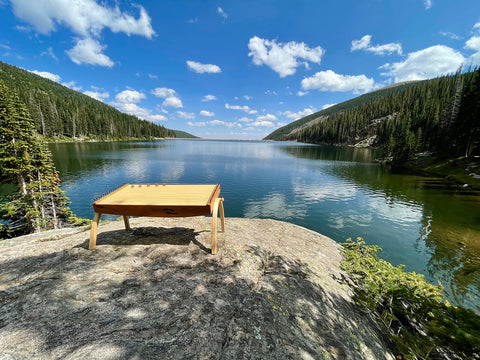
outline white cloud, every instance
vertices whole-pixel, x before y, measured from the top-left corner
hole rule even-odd
[[[134,90],[124,90],[116,95],[116,101],[124,103],[137,103],[146,98],[145,94],[139,92]]]
[[[54,53],[52,47],[50,46],[47,50],[41,53],[40,56],[45,56],[45,55],[49,56],[54,59],[54,60],[58,62],[58,59]]]
[[[433,3],[433,1],[431,0],[424,0],[424,5],[426,10],[428,10],[432,7]]]
[[[282,114],[289,118],[296,120],[312,114],[316,111],[316,109],[312,107],[308,108],[305,108],[304,110],[296,112],[296,113],[290,111],[286,111]]]
[[[322,106],[322,110],[326,109],[335,105],[337,104],[335,103],[333,104],[325,104]]]
[[[243,98],[248,101],[253,99],[254,98],[248,95],[244,95]]]
[[[193,126],[202,127],[207,125],[207,122],[190,122],[186,123],[190,126]]]
[[[195,119],[195,114],[193,113],[189,113],[181,111],[177,111],[178,116],[184,119]]]
[[[48,34],[53,31],[56,31],[56,25],[64,25],[70,28],[76,34],[85,37],[97,37],[104,28],[108,28],[115,33],[122,32],[128,35],[139,35],[151,38],[155,33],[150,23],[150,18],[145,9],[141,6],[137,5],[140,10],[140,17],[136,19],[130,15],[121,11],[118,7],[112,8],[99,4],[94,0],[78,0],[74,1],[56,0],[11,0],[13,10],[15,15],[22,20],[34,26],[37,31],[43,34]]]
[[[219,66],[212,64],[204,64],[194,61],[190,61],[190,60],[186,62],[188,67],[193,71],[197,73],[221,73],[221,70]]]
[[[225,12],[221,7],[219,7],[217,8],[217,12],[225,21],[228,17],[228,14],[226,13]]]
[[[365,35],[359,40],[353,40],[351,44],[351,51],[362,50],[372,52],[377,55],[391,54],[396,52],[397,54],[402,55],[402,47],[400,43],[391,43],[380,45],[371,46],[371,35]]]
[[[319,46],[314,48],[310,48],[304,43],[289,42],[287,43],[277,43],[276,40],[271,40],[263,39],[255,36],[249,40],[248,47],[250,51],[248,55],[253,57],[253,62],[255,65],[260,66],[264,64],[268,66],[282,77],[294,74],[296,72],[296,68],[302,64],[307,64],[307,61],[319,64],[325,51]],[[306,62],[299,62],[298,59],[302,59]]]
[[[440,34],[442,36],[447,37],[453,40],[461,40],[462,38],[461,36],[454,34],[455,33],[441,31]]]
[[[297,96],[304,96],[308,94],[308,92],[302,91],[298,91],[297,94]]]
[[[202,116],[211,117],[215,116],[215,113],[213,112],[208,111],[204,110],[202,110],[201,112],[200,110],[200,115]]]
[[[173,96],[176,96],[176,92],[175,90],[164,87],[160,87],[162,88],[155,88],[152,92],[153,95],[160,98],[165,98]]]
[[[264,120],[258,120],[249,124],[250,126],[259,127],[271,127],[275,126],[273,122],[272,121]]]
[[[57,30],[58,26],[67,26],[78,38],[76,45],[67,52],[73,62],[79,64],[83,63],[110,67],[114,65],[113,61],[107,56],[102,53],[106,46],[99,43],[97,39],[106,27],[114,33],[122,32],[128,35],[138,35],[150,38],[155,35],[149,15],[142,6],[134,5],[141,11],[138,19],[120,10],[118,6],[111,8],[92,0],[78,0],[74,1],[58,0],[11,0],[13,11],[18,18],[33,26],[37,32],[46,35]]]
[[[117,101],[112,105],[115,105],[119,110],[131,115],[137,116],[139,118],[154,122],[157,121],[165,121],[168,119],[164,116],[159,114],[152,114],[151,110],[141,107],[136,104],[146,98],[146,95],[142,93],[135,90],[124,90],[116,95],[115,100]],[[91,95],[92,94],[97,94],[94,92],[90,92],[89,96],[96,97]]]
[[[272,114],[265,114],[267,115],[262,115],[257,117],[257,121],[273,121],[277,120],[276,116]]]
[[[82,93],[93,98],[97,100],[102,101],[107,98],[109,98],[110,94],[107,92],[106,92],[90,91],[87,90]]]
[[[55,82],[60,82],[61,78],[59,75],[44,71],[40,71],[35,70],[31,71],[29,71],[35,74],[44,78],[46,78]]]
[[[310,78],[304,78],[301,83],[303,90],[309,90],[316,89],[322,91],[341,91],[345,92],[350,91],[357,93],[371,91],[374,87],[374,80],[363,75],[364,74],[355,76],[351,75],[345,75],[337,74],[331,70],[318,72]]]
[[[226,105],[225,103],[225,108],[235,110],[240,110],[245,112],[249,114],[255,114],[259,111],[251,109],[250,110],[249,106],[245,105],[245,106],[234,105],[230,105],[227,103]]]
[[[442,45],[436,45],[431,47],[414,52],[409,53],[405,61],[392,64],[388,63],[380,67],[389,71],[381,74],[393,78],[395,83],[398,82],[414,80],[423,80],[455,72],[466,60],[461,53],[449,47]]]
[[[200,101],[205,102],[217,100],[216,96],[212,95],[207,95]]]
[[[181,100],[177,95],[177,94],[175,90],[164,87],[160,88],[155,88],[152,92],[156,97],[163,98],[165,99],[162,105],[165,107],[183,108],[183,105]]]
[[[61,84],[71,89],[76,91],[80,91],[82,88],[82,86],[77,86],[75,82],[76,81],[68,81],[70,82],[63,83]]]
[[[148,77],[151,79],[158,79],[158,75],[152,74],[148,74]]]
[[[177,97],[173,96],[170,97],[167,97],[162,104],[165,108],[166,107],[183,108],[182,100]]]
[[[241,122],[246,122],[248,123],[253,121],[253,119],[247,117],[243,117],[237,120]]]
[[[212,121],[204,122],[190,122],[186,123],[190,126],[192,126],[201,127],[209,125],[216,126],[222,126],[233,127],[236,125],[233,123],[231,123],[219,120],[210,120]]]
[[[87,64],[104,66],[111,67],[115,64],[109,57],[102,53],[106,46],[102,44],[96,40],[91,38],[85,38],[87,39],[78,40],[75,46],[71,49],[66,52],[69,56],[72,61],[77,64]]]

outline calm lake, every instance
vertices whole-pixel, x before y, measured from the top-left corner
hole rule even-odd
[[[441,281],[450,302],[471,308],[480,314],[480,194],[466,191],[457,186],[449,186],[437,179],[390,173],[374,162],[376,154],[373,150],[321,146],[282,142],[184,140],[164,140],[147,142],[50,144],[50,148],[62,180],[61,186],[71,201],[71,209],[78,217],[93,218],[92,202],[98,197],[125,183],[220,183],[227,217],[270,218],[291,222],[326,235],[338,242],[344,242],[347,238],[363,237],[368,244],[377,244],[384,250],[378,255],[396,265],[405,264],[406,270],[421,273],[432,283]]]

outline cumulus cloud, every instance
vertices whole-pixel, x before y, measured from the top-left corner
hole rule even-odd
[[[87,90],[82,93],[93,98],[97,100],[102,101],[105,99],[109,98],[110,94],[107,92],[91,91]]]
[[[139,92],[134,90],[124,90],[116,95],[116,99],[118,102],[127,103],[137,103],[146,98],[145,94]]]
[[[296,112],[286,111],[282,114],[289,118],[294,119],[296,120],[312,114],[316,111],[316,109],[312,107],[308,107],[310,108],[305,108],[304,110]]]
[[[449,47],[442,45],[437,45],[414,52],[408,54],[407,59],[402,62],[392,63],[387,63],[379,68],[387,70],[383,75],[393,78],[394,82],[398,82],[414,80],[423,80],[455,72],[465,61],[464,55]]]
[[[351,51],[364,50],[369,52],[373,52],[374,54],[379,55],[391,54],[396,52],[397,54],[402,55],[402,47],[400,43],[389,43],[381,45],[371,45],[371,41],[372,35],[365,35],[359,40],[353,40],[351,44]]]
[[[156,97],[163,98],[165,99],[162,105],[165,107],[183,108],[183,105],[181,100],[177,95],[176,91],[165,87],[160,87],[162,88],[155,88],[152,92]]]
[[[84,64],[97,65],[109,67],[113,67],[114,63],[108,56],[102,53],[106,46],[101,44],[100,42],[91,38],[87,38],[82,40],[78,40],[75,46],[71,49],[66,52],[69,56],[72,61],[77,64]]]
[[[190,60],[186,62],[188,67],[193,71],[197,73],[221,73],[221,70],[219,66],[212,64],[204,64],[194,61],[190,61]]]
[[[465,46],[466,49],[473,50],[476,52],[468,58],[469,62],[468,60],[469,65],[480,65],[480,21],[473,26],[473,27],[477,34],[466,41]]]
[[[57,27],[64,26],[68,27],[79,39],[73,49],[67,52],[71,59],[78,64],[83,63],[111,67],[114,63],[106,56],[100,52],[106,48],[95,39],[99,38],[103,29],[108,28],[114,33],[122,32],[128,35],[138,35],[150,38],[156,34],[151,25],[151,20],[147,12],[142,6],[136,5],[140,13],[138,19],[122,11],[117,7],[111,8],[94,0],[78,0],[74,1],[56,0],[11,0],[13,12],[21,20],[33,26],[36,31],[46,35],[57,30]],[[93,46],[96,51],[91,52]]]
[[[193,113],[189,113],[181,111],[177,111],[178,116],[184,119],[195,119],[195,114]]]
[[[248,123],[253,121],[253,119],[247,117],[243,117],[237,120],[241,122],[246,122]]]
[[[222,126],[233,127],[237,125],[235,123],[231,123],[219,120],[210,120],[212,121],[204,122],[190,122],[186,123],[190,126],[192,126],[201,127],[209,125],[218,126]]]
[[[55,82],[60,82],[61,78],[59,75],[44,71],[41,71],[33,70],[29,72],[31,72],[35,74],[44,78],[46,78]]]
[[[364,75],[345,75],[337,74],[331,70],[324,71],[318,72],[311,77],[303,79],[301,83],[303,90],[309,90],[316,89],[320,91],[340,91],[344,92],[351,91],[355,93],[366,92],[372,90],[375,86],[373,78],[368,78]]]
[[[173,97],[167,97],[162,104],[164,107],[183,108],[182,100],[177,97],[171,96]]]
[[[250,110],[249,106],[245,105],[246,106],[232,105],[231,105],[227,103],[225,106],[226,109],[239,110],[243,111],[249,114],[255,114],[259,111],[251,109]]]
[[[200,110],[200,115],[203,116],[207,117],[211,117],[215,116],[215,113],[213,112],[208,111],[204,110],[202,110],[201,112]]]
[[[204,102],[212,101],[217,100],[216,96],[212,95],[207,95],[203,97],[201,101]]]
[[[168,119],[164,116],[159,114],[153,114],[150,110],[137,105],[137,103],[146,98],[146,95],[142,93],[135,90],[124,90],[116,95],[115,98],[116,102],[113,103],[119,110],[131,115],[137,116],[139,118],[150,121],[164,121]],[[92,95],[86,94],[90,96]]]
[[[256,121],[249,124],[250,126],[259,127],[271,127],[275,126],[273,122],[268,120],[256,120]]]
[[[431,0],[424,0],[424,5],[426,10],[428,10],[432,7],[433,3],[433,1]]]
[[[294,74],[297,67],[303,63],[308,67],[308,61],[319,64],[325,51],[319,46],[314,48],[310,48],[304,43],[291,42],[285,43],[279,43],[275,40],[271,40],[263,39],[255,36],[249,40],[248,47],[250,51],[248,55],[253,57],[253,63],[258,66],[266,65],[283,77]],[[299,59],[304,60],[303,62],[298,62]]]

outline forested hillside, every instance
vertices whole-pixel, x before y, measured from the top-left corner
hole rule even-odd
[[[175,137],[174,131],[148,121],[139,119],[134,116],[125,114],[112,107],[83,94],[79,93],[57,83],[22,69],[0,62],[0,77],[9,89],[17,93],[21,101],[26,107],[35,123],[37,133],[49,138],[60,137],[82,138],[87,137],[105,139],[138,138],[169,137]]]
[[[369,93],[300,119],[277,130],[265,138],[271,140],[292,140],[310,143],[342,144],[351,145],[357,144],[378,146],[386,149],[386,156],[391,156],[396,163],[403,163],[417,151],[429,151],[438,155],[459,156],[480,155],[480,69],[461,74],[460,70],[454,75],[424,81],[412,82]]]

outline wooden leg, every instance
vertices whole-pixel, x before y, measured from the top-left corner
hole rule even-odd
[[[223,201],[224,203],[224,198],[220,198],[219,206],[221,222],[221,228],[222,232],[225,232],[225,223],[224,210]]]
[[[89,245],[89,250],[91,250],[95,248],[96,246],[96,242],[98,229],[98,225],[101,215],[101,213],[95,213],[95,214],[94,218],[92,222],[91,229]]]
[[[125,225],[126,231],[130,231],[131,229],[129,222],[129,220],[128,216],[124,215],[123,214],[123,218]]]
[[[216,254],[217,250],[216,237],[217,239],[217,221],[218,209],[220,201],[220,198],[217,198],[214,203],[212,215],[212,219],[211,240],[211,252],[212,254]]]

